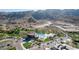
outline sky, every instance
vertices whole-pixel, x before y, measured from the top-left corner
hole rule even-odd
[[[15,12],[24,11],[28,11],[30,9],[0,9],[0,12]]]
[[[44,10],[45,9],[79,9],[79,0],[0,0],[0,9],[3,9],[1,10],[0,11],[6,11],[7,10],[8,11],[18,11],[20,10],[19,9],[23,9],[23,10],[27,9],[30,10],[31,9],[35,10],[40,9]],[[16,10],[17,8],[18,10]],[[23,11],[21,10],[19,11]],[[9,10],[9,9],[10,9],[11,10]],[[13,9],[14,10],[12,10],[12,9]],[[4,10],[4,9],[5,9],[5,10]]]

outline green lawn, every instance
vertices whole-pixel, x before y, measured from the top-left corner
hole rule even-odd
[[[45,41],[43,42],[46,42],[51,41],[49,40],[51,39],[47,38],[43,40]]]
[[[31,42],[27,42],[22,45],[26,48],[26,49],[31,47],[32,43]]]

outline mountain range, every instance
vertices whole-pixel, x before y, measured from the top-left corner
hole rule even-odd
[[[79,21],[79,9],[62,9],[64,10],[56,9],[47,9],[45,10],[41,10],[33,11],[35,10],[30,10],[26,11],[28,10],[24,11],[12,12],[0,12],[0,20],[14,20],[25,19],[29,17],[31,17],[37,20],[63,20],[69,22],[73,22],[71,23],[76,22],[78,23]]]

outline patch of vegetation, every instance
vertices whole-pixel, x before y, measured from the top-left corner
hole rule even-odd
[[[57,36],[60,37],[64,37],[64,34],[62,33],[58,33]]]
[[[38,33],[43,33],[44,35],[45,31],[46,30],[40,29],[35,29],[35,32]]]
[[[26,32],[27,34],[26,30],[25,32],[21,32],[25,30],[21,30],[18,26],[17,28],[7,31],[0,31],[0,39],[10,37],[16,37],[18,39],[22,37],[26,36]]]
[[[16,50],[16,48],[14,47],[10,47],[6,49],[10,50]]]
[[[22,45],[27,49],[31,47],[32,43],[31,42],[27,42]]]
[[[68,35],[72,38],[74,47],[79,48],[79,32],[68,32]]]
[[[79,48],[79,43],[77,43],[76,46],[76,48]]]
[[[0,40],[4,38],[5,36],[5,34],[4,33],[0,33]]]
[[[68,33],[71,38],[75,41],[79,41],[79,32],[70,32]]]
[[[51,41],[49,40],[51,39],[47,38],[43,40],[45,41],[43,42],[46,42]]]

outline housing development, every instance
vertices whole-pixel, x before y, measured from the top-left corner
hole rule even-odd
[[[79,10],[69,9],[65,10],[53,9],[48,9],[46,10],[36,10],[38,11],[31,10],[27,11],[9,12],[0,12],[0,50],[74,50],[79,49],[79,23],[78,25],[79,21]]]

